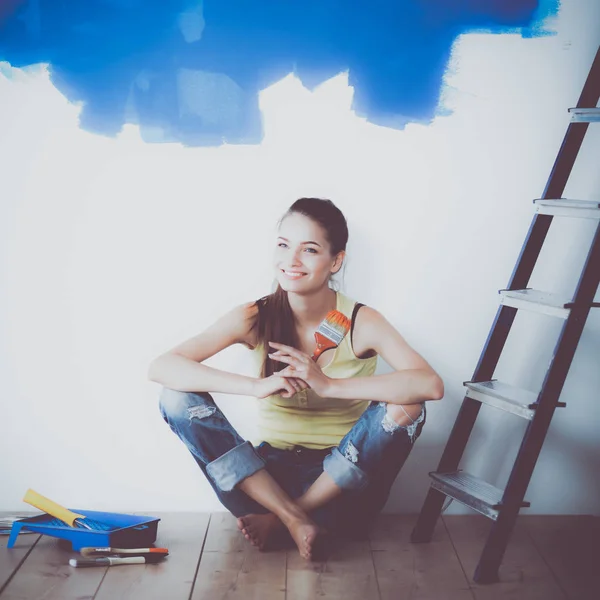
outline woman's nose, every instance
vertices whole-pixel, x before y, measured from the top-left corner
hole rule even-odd
[[[297,250],[297,251],[292,252],[292,258],[291,262],[293,266],[298,265],[302,262],[300,257],[301,255],[301,250]]]

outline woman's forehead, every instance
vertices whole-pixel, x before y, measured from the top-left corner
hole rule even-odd
[[[294,213],[285,218],[282,222],[279,228],[279,234],[289,239],[297,240],[302,242],[304,241],[313,240],[320,243],[325,240],[325,235],[322,227],[312,219],[302,214]]]

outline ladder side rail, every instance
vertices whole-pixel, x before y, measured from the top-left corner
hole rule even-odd
[[[562,197],[567,181],[588,127],[590,123],[570,123],[550,175],[548,182],[541,198],[546,199],[554,199]],[[575,108],[591,108],[596,106],[600,97],[600,46],[594,59]],[[561,156],[565,157],[563,162]]]
[[[575,293],[574,306],[562,329],[538,399],[539,405],[533,418],[529,424],[523,439],[503,496],[502,505],[498,518],[493,524],[474,576],[475,581],[482,583],[497,581],[498,577],[497,571],[502,559],[541,450],[574,356],[598,287],[600,283],[600,224],[599,224]]]
[[[526,432],[514,467],[503,497],[503,504],[511,505],[522,501],[545,436],[545,430],[540,430],[540,423],[547,421],[546,430],[558,402],[582,333],[600,282],[600,225],[599,223],[576,290],[571,312],[563,326],[540,392],[536,412]]]
[[[589,123],[570,123],[565,134],[541,198],[546,199],[556,199],[562,197],[564,190],[587,131]],[[545,220],[535,219],[529,231],[510,279],[507,290],[516,290],[526,288],[552,221],[552,217]],[[600,47],[599,47],[585,82],[576,106],[578,108],[584,108],[596,106],[600,97]],[[539,217],[549,215],[535,215]]]

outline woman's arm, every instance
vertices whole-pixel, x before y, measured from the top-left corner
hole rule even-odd
[[[235,343],[243,343],[247,345],[250,328],[257,311],[253,302],[236,307],[220,318],[203,332],[179,345],[153,360],[149,367],[148,378],[169,388],[180,391],[218,392],[245,395],[253,395],[258,379],[212,368],[200,363]]]
[[[394,404],[413,404],[428,400],[438,400],[444,396],[444,386],[442,380],[422,356],[412,349],[396,329],[376,310],[365,305],[357,313],[353,336],[354,340],[355,354],[361,355],[372,349],[394,369],[393,373],[363,377],[330,380],[327,396],[345,399],[357,399],[383,401]]]

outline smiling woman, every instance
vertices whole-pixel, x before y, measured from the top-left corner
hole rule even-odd
[[[425,401],[443,398],[443,385],[439,376],[378,311],[356,302],[329,284],[345,262],[348,229],[344,214],[329,200],[302,198],[296,201],[281,218],[272,262],[277,284],[275,292],[231,310],[206,330],[153,360],[148,377],[164,386],[160,398],[160,410],[165,421],[187,446],[224,506],[238,518],[238,527],[252,544],[264,550],[291,538],[304,558],[318,557],[327,533],[346,536],[364,535],[387,499],[393,483],[425,424]],[[258,399],[260,440],[244,441],[216,405],[210,392],[252,395]],[[236,342],[251,348],[261,377],[247,377],[210,368],[201,362]],[[313,361],[316,329],[333,309],[350,319],[351,328],[337,347],[324,351]],[[384,375],[373,375],[380,355],[395,371]]]

